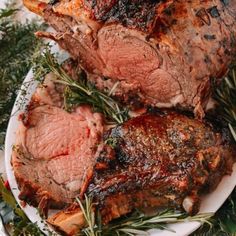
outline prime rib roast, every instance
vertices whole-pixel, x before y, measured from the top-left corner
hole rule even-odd
[[[21,122],[17,135],[16,145],[13,150],[12,163],[15,175],[21,192],[19,198],[38,208],[46,215],[49,208],[65,209],[47,219],[49,223],[68,235],[74,235],[79,227],[84,225],[83,213],[74,201],[76,197],[83,199],[85,194],[93,198],[105,224],[136,209],[141,209],[170,207],[184,210],[190,214],[195,214],[199,211],[201,193],[208,192],[216,187],[224,175],[231,173],[236,151],[226,131],[218,129],[204,119],[204,113],[211,94],[211,80],[222,77],[236,54],[236,0],[196,0],[192,1],[166,0],[161,1],[155,0],[56,0],[52,1],[24,0],[25,5],[31,10],[42,16],[57,31],[53,33],[45,32],[37,32],[38,36],[50,38],[58,42],[60,46],[68,51],[76,63],[87,72],[88,77],[99,89],[107,91],[115,86],[114,97],[134,109],[142,107],[146,112],[131,118],[124,123],[108,129],[101,114],[95,113],[91,107],[84,105],[75,108],[68,112],[63,109],[63,86],[56,85],[53,74],[44,80],[45,85],[37,89],[27,110],[21,117]],[[194,111],[190,115],[182,110]],[[169,110],[170,106],[180,108]]]
[[[58,42],[61,47],[67,50],[75,60],[79,60],[82,67],[92,74],[91,78],[102,88],[107,89],[119,81],[119,85],[116,94],[121,100],[134,105],[146,104],[161,107],[171,107],[175,106],[187,109],[194,110],[197,117],[203,117],[211,92],[211,79],[223,77],[236,52],[236,4],[235,0],[205,0],[184,1],[176,0],[95,0],[77,0],[51,1],[47,4],[36,0],[24,0],[26,7],[42,16],[46,22],[55,29],[56,33],[37,32],[38,36],[50,38]],[[106,82],[101,81],[105,78]]]
[[[183,209],[190,214],[196,214],[200,206],[200,198],[201,194],[208,192],[215,188],[225,174],[231,173],[233,160],[235,154],[235,150],[228,142],[227,134],[223,136],[214,130],[211,125],[172,111],[165,111],[167,112],[147,113],[136,117],[106,132],[104,136],[104,145],[95,163],[92,177],[85,192],[79,193],[83,195],[85,193],[93,198],[101,214],[104,225],[112,220],[128,213],[135,209],[145,210],[153,208],[164,207],[169,207],[177,209]],[[74,205],[48,219],[48,222],[61,231],[65,232],[69,235],[84,224],[82,215],[78,206]]]
[[[152,111],[132,118],[121,125],[105,131],[102,115],[94,112],[87,106],[80,106],[70,113],[67,112],[60,107],[59,98],[53,102],[50,98],[56,98],[54,85],[49,88],[49,81],[47,86],[37,90],[27,111],[21,117],[21,124],[18,131],[16,144],[13,151],[12,162],[15,175],[21,191],[19,198],[28,203],[39,208],[41,213],[47,214],[49,208],[60,209],[67,206],[68,208],[48,219],[49,223],[58,229],[70,235],[78,229],[78,224],[83,226],[84,222],[82,214],[78,206],[73,204],[76,197],[83,198],[84,194],[92,197],[97,204],[105,224],[113,219],[130,212],[134,209],[144,209],[156,207],[171,207],[177,209],[183,209],[190,214],[194,214],[198,212],[200,204],[200,195],[213,189],[220,181],[225,174],[230,174],[235,153],[234,147],[230,144],[228,136],[217,131],[208,123],[180,113],[175,111]]]
[[[108,222],[113,219],[125,214],[131,211],[135,208],[144,208],[156,206],[182,208],[190,214],[195,214],[199,211],[201,193],[217,186],[223,175],[230,173],[233,157],[233,151],[222,138],[220,134],[213,131],[212,127],[201,122],[175,112],[162,112],[157,114],[152,114],[148,113],[129,120],[125,123],[112,129],[104,136],[107,144],[100,153],[95,166],[95,173],[86,193],[91,196],[99,202],[100,211],[104,222]]]
[[[15,175],[21,191],[19,198],[24,201],[39,208],[42,213],[46,215],[49,208],[61,208],[74,202],[74,200],[85,187],[86,189],[86,184],[92,173],[94,164],[96,160],[97,152],[99,153],[100,141],[103,134],[103,118],[101,114],[92,112],[91,108],[86,106],[81,106],[71,113],[67,112],[60,107],[60,99],[55,92],[55,88],[52,82],[47,81],[47,87],[38,89],[34,95],[28,110],[20,117],[21,123],[17,135],[17,139],[13,150],[12,163]]]

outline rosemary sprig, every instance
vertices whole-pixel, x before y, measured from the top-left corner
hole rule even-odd
[[[49,72],[50,71],[54,73],[58,79],[55,81],[67,86],[65,96],[66,105],[76,105],[87,104],[92,106],[95,111],[103,113],[107,119],[120,124],[129,118],[128,114],[128,110],[120,107],[118,103],[111,97],[107,94],[98,90],[93,84],[86,79],[85,73],[81,72],[79,75],[79,80],[77,81],[71,78],[61,66],[57,61],[54,55],[50,52],[49,48],[46,48],[41,56],[40,62],[44,69],[43,71],[41,67],[41,71]]]
[[[84,235],[89,236],[121,236],[150,235],[146,230],[155,229],[165,229],[169,230],[167,224],[174,223],[187,222],[191,222],[196,221],[202,224],[207,223],[211,228],[210,218],[214,215],[211,213],[200,214],[191,217],[184,213],[178,211],[168,210],[163,211],[150,216],[136,210],[130,215],[121,218],[114,221],[107,225],[102,225],[101,220],[99,213],[95,214],[95,207],[91,199],[85,196],[85,201],[81,203],[81,200],[77,199],[83,213],[87,226],[87,227],[81,230],[79,234],[80,236]],[[95,217],[96,214],[99,217]]]
[[[17,11],[19,10],[17,9],[11,9],[5,8],[7,9],[0,9],[0,19],[10,16],[11,16]]]
[[[210,228],[209,225],[205,224],[190,236],[232,236],[236,235],[236,188],[231,195],[220,209],[219,209],[211,220],[212,224]]]
[[[228,122],[229,126],[229,128],[235,140],[236,140],[236,66],[233,66],[228,74],[223,80],[220,86],[216,91],[215,96],[215,98],[220,106],[221,114],[224,119]]]
[[[236,235],[236,187],[233,192],[221,208],[217,211],[215,215],[212,219],[212,227],[205,225],[195,232],[192,236],[213,236],[211,235],[218,236],[231,236]],[[220,114],[228,124],[230,130],[235,141],[236,141],[236,65],[233,65],[230,70],[226,77],[225,77],[220,85],[216,90],[215,94],[215,98],[218,103],[219,107]]]
[[[99,228],[96,226],[95,220],[95,216],[94,205],[91,198],[88,198],[85,194],[85,200],[86,201],[82,202],[77,198],[77,202],[78,202],[83,213],[87,226],[86,228],[82,229],[82,233],[87,236],[99,236],[100,234],[100,232],[96,230]]]
[[[176,223],[198,221],[196,222],[205,223],[211,225],[210,221],[209,221],[213,214],[209,213],[203,214],[199,214],[192,217],[188,216],[184,213],[176,211],[170,210],[165,210],[165,211],[157,213],[151,216],[148,216],[138,211],[134,212],[132,216],[125,219],[121,222],[117,222],[111,226],[111,224],[103,228],[103,235],[112,236],[112,232],[116,232],[117,236],[120,235],[135,235],[139,234],[144,235],[150,235],[146,230],[155,229],[164,229],[172,231],[168,228],[167,224]]]

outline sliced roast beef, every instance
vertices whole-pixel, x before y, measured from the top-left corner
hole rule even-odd
[[[19,198],[35,206],[39,206],[41,210],[47,211],[48,207],[61,207],[72,202],[86,186],[92,172],[100,141],[101,136],[103,132],[102,116],[97,113],[92,113],[91,109],[85,106],[77,108],[73,113],[68,113],[60,108],[49,105],[43,105],[30,109],[27,114],[22,116],[22,122],[17,135],[17,139],[12,158],[12,163],[15,175],[21,191]]]
[[[203,1],[199,0],[193,1],[144,1],[140,0],[130,1],[117,0],[113,1],[105,1],[73,0],[59,1],[52,5],[41,4],[37,1],[25,0],[25,5],[34,11],[41,13],[46,21],[56,29],[57,34],[50,34],[38,33],[39,36],[51,37],[64,48],[69,51],[74,58],[80,61],[81,65],[89,72],[104,77],[112,79],[106,87],[115,82],[120,81],[118,95],[127,94],[121,97],[128,99],[129,95],[136,94],[136,99],[146,104],[162,107],[180,106],[189,109],[195,109],[195,113],[202,116],[210,95],[210,77],[220,78],[225,73],[235,54],[236,48],[235,42],[236,32],[236,4],[234,0],[224,1],[219,0],[213,1],[209,0]]]
[[[200,197],[203,192],[208,192],[215,188],[225,174],[230,174],[232,170],[232,165],[235,155],[235,147],[229,145],[228,140],[219,133],[215,131],[210,125],[174,112],[168,112],[159,114],[145,114],[134,118],[121,125],[114,128],[107,133],[104,138],[106,145],[101,151],[95,166],[93,176],[85,193],[93,198],[98,205],[104,223],[108,222],[130,212],[135,208],[146,210],[153,207],[163,207],[183,209],[190,214],[194,214],[198,212],[200,204]],[[48,220],[51,224],[63,230],[65,221],[71,225],[65,230],[76,229],[72,226],[78,222],[82,222],[80,210],[73,207],[57,214]]]

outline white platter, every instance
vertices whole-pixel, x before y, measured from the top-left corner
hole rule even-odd
[[[19,124],[18,115],[24,111],[24,106],[20,111],[17,105],[22,97],[22,94],[19,94],[17,98],[14,106],[12,111],[12,115],[8,126],[5,145],[5,161],[7,176],[13,193],[18,202],[19,202],[18,196],[19,192],[12,168],[11,161],[12,147],[15,141],[15,136],[17,128]],[[215,191],[205,196],[202,202],[200,212],[203,213],[216,212],[221,206],[228,197],[234,188],[236,184],[236,165],[234,165],[233,172],[231,176],[225,176]],[[169,229],[170,228],[176,232],[174,233],[169,231],[163,230],[150,230],[150,236],[183,236],[188,235],[197,229],[201,224],[197,222],[188,222],[186,223],[182,223],[169,225]],[[39,227],[43,230],[45,226],[36,209],[27,205],[23,210],[27,215],[32,222],[37,223]],[[30,99],[37,86],[37,82],[33,81],[32,83],[33,74],[31,69],[23,82],[22,89],[26,86],[24,84],[29,84],[26,97],[27,101],[30,101]],[[45,234],[48,234],[47,231],[44,230]]]

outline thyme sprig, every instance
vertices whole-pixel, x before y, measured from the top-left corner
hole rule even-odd
[[[128,110],[126,108],[122,108],[114,99],[104,92],[99,91],[91,82],[87,80],[85,73],[81,72],[79,75],[79,80],[77,81],[71,78],[57,61],[56,57],[50,52],[49,48],[46,48],[41,56],[40,62],[42,66],[43,65],[46,72],[50,71],[56,75],[58,79],[55,81],[66,86],[67,88],[65,93],[65,97],[66,105],[76,105],[87,104],[92,106],[95,111],[100,112],[104,114],[108,121],[110,120],[116,123],[121,124],[129,118],[128,114]]]
[[[137,210],[130,215],[118,219],[107,225],[102,225],[101,220],[99,213],[95,214],[95,206],[91,198],[85,196],[85,200],[83,203],[81,200],[77,199],[83,213],[86,223],[87,227],[81,230],[79,234],[81,236],[112,236],[116,235],[121,236],[150,235],[146,230],[155,229],[166,229],[171,231],[173,230],[169,229],[167,224],[174,223],[187,222],[191,222],[196,221],[202,224],[207,223],[211,228],[211,222],[210,220],[213,215],[212,213],[207,213],[199,214],[195,216],[189,216],[185,213],[179,212],[180,211],[167,210],[157,213],[153,215],[147,215]]]

